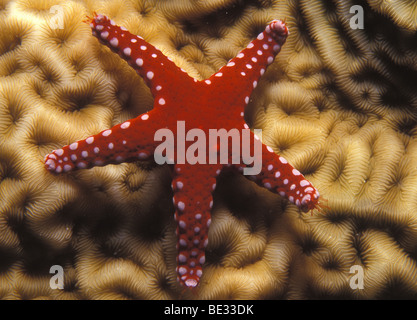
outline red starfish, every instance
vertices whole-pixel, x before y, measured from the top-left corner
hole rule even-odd
[[[277,20],[271,22],[262,33],[225,66],[207,80],[199,81],[190,77],[159,50],[138,36],[133,35],[103,15],[97,15],[88,21],[93,31],[93,35],[127,61],[143,78],[150,88],[154,98],[154,106],[153,110],[97,134],[54,151],[45,157],[46,168],[55,173],[106,165],[111,163],[130,162],[155,156],[155,160],[164,158],[158,149],[161,143],[157,133],[160,128],[169,129],[177,138],[182,150],[176,150],[166,158],[171,162],[173,156],[176,160],[172,185],[174,196],[173,201],[176,208],[175,217],[177,224],[178,245],[177,266],[178,281],[188,287],[194,287],[198,285],[205,259],[205,250],[208,240],[208,229],[211,221],[212,193],[216,185],[216,178],[223,168],[229,166],[242,170],[247,168],[241,155],[237,160],[229,154],[227,158],[230,164],[216,163],[210,164],[208,155],[204,152],[221,154],[217,142],[209,141],[207,148],[193,148],[194,137],[200,138],[201,133],[210,134],[210,129],[223,128],[229,131],[237,128],[248,133],[253,141],[259,138],[250,131],[243,117],[244,106],[249,102],[249,98],[258,81],[286,41],[288,30],[285,22]],[[255,176],[256,182],[262,186],[285,197],[305,212],[318,207],[319,193],[303,175],[289,164],[283,157],[276,155],[270,147],[259,143],[261,160],[261,172]],[[186,149],[188,158],[198,152],[198,159],[208,161],[195,164],[186,162],[183,153]],[[195,131],[190,130],[185,141],[185,133],[182,125],[186,125],[187,129],[200,129]],[[256,150],[255,142],[248,144]],[[165,143],[169,140],[169,136],[165,135]],[[254,164],[259,157],[252,159]]]

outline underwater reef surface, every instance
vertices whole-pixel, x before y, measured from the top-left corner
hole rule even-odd
[[[0,0],[0,299],[317,299],[324,298],[365,299],[412,298],[417,297],[417,66],[417,3],[413,1],[225,0],[198,2],[185,0],[167,1],[116,1]],[[197,294],[183,290],[176,280],[176,239],[169,168],[150,161],[106,166],[55,176],[45,169],[43,158],[52,150],[81,139],[150,110],[154,100],[142,79],[121,59],[97,41],[83,20],[94,12],[102,13],[159,48],[190,75],[200,80],[207,78],[228,62],[274,19],[285,19],[291,33],[281,52],[259,82],[245,111],[245,119],[250,127],[262,129],[262,141],[287,159],[313,183],[327,203],[322,212],[301,213],[297,207],[240,175],[225,173],[219,177],[215,192],[206,262]],[[63,289],[55,288],[50,281],[56,272],[53,266],[63,267]]]

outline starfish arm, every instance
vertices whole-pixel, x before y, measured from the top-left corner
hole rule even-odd
[[[119,163],[124,162],[130,162],[140,160],[146,160],[152,156],[157,145],[154,139],[154,133],[161,125],[156,121],[150,121],[149,119],[157,116],[153,110],[134,119],[129,120],[97,134],[58,149],[45,156],[45,167],[50,171],[54,173],[68,172],[74,170]]]
[[[286,24],[279,20],[273,20],[266,28],[266,29],[244,49],[234,58],[232,59],[216,73],[211,76],[208,80],[214,84],[219,83],[227,94],[224,98],[228,100],[231,106],[235,106],[240,108],[249,102],[249,98],[253,90],[257,85],[260,77],[264,74],[268,66],[273,62],[275,57],[280,51],[285,42],[288,35],[288,30]]]
[[[262,165],[260,174],[248,176],[249,179],[253,180],[259,185],[287,199],[292,203],[296,205],[304,212],[310,211],[318,207],[319,201],[319,191],[296,169],[283,157],[274,153],[272,148],[263,144],[262,145]]]
[[[180,83],[190,83],[194,80],[177,66],[157,48],[140,37],[132,34],[124,27],[117,26],[114,22],[104,15],[97,15],[88,21],[93,31],[93,35],[99,39],[101,43],[107,46],[113,51],[117,53],[128,62],[131,67],[136,70],[150,88],[155,99],[165,95],[163,93],[169,91],[169,88],[173,88]]]
[[[207,165],[205,169],[195,165],[175,165],[175,176],[172,182],[172,186],[174,194],[173,201],[176,208],[175,217],[177,224],[177,235],[178,239],[177,248],[178,252],[177,259],[177,272],[179,282],[187,287],[194,287],[198,285],[202,272],[202,268],[205,261],[205,251],[208,241],[208,231],[211,221],[211,209],[213,204],[212,193],[216,185],[216,176],[220,171],[221,165]]]

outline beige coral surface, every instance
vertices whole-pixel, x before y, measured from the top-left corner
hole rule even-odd
[[[164,1],[153,0],[71,1],[49,0],[0,0],[0,299],[296,299],[341,298],[354,299],[417,298],[417,3],[413,1],[262,0]],[[245,119],[252,128],[261,128],[263,141],[285,157],[311,180],[326,200],[327,208],[312,215],[300,213],[295,206],[241,176],[227,173],[220,176],[215,193],[206,264],[199,288],[193,292],[184,291],[176,281],[175,264],[176,242],[169,168],[151,162],[114,165],[55,176],[45,170],[42,159],[50,151],[136,116],[152,108],[152,96],[141,78],[120,58],[98,43],[83,19],[95,11],[105,14],[159,48],[192,76],[201,79],[209,77],[251,41],[273,19],[286,19],[291,33],[283,50],[261,79],[245,111]],[[64,269],[64,289],[52,289],[50,267],[58,264]],[[351,28],[351,21],[357,19],[354,4],[363,7],[364,29]],[[362,270],[363,288],[357,288]]]

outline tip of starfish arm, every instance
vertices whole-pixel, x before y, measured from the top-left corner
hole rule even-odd
[[[85,23],[90,24],[91,27],[92,27],[91,25],[98,24],[102,22],[104,21],[102,20],[109,19],[103,14],[98,14],[95,12],[93,12],[92,16],[87,15],[83,21]]]
[[[200,278],[202,274],[201,267],[197,267],[197,269],[193,269],[188,267],[184,265],[183,265],[177,268],[178,275],[178,278],[177,278],[180,283],[187,288],[192,289],[198,286],[199,284]]]
[[[184,284],[188,287],[193,288],[197,286],[198,285],[198,281],[195,279],[190,278],[186,280],[185,279]]]
[[[54,171],[56,168],[56,164],[53,160],[48,158],[44,160],[45,168],[49,171]]]
[[[267,33],[271,33],[272,36],[278,40],[278,42],[285,42],[285,40],[289,34],[289,30],[285,21],[281,20],[275,20],[271,21],[266,29]]]
[[[98,14],[94,11],[92,14],[92,16],[88,15],[86,15],[84,20],[83,21],[83,22],[88,24],[92,22],[96,19],[97,15]]]

